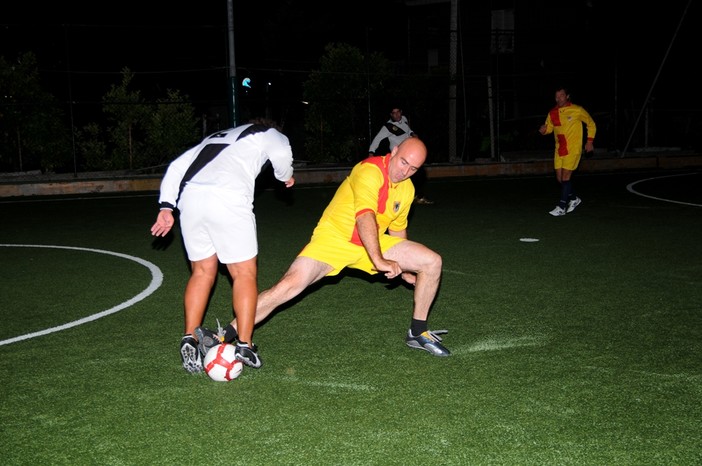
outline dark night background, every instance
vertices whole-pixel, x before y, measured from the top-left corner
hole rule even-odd
[[[71,71],[76,93],[85,86],[85,92],[100,91],[119,78],[122,68],[127,67],[145,78],[160,82],[162,86],[182,89],[197,101],[222,99],[222,92],[227,92],[228,52],[228,17],[226,0],[174,3],[170,2],[125,0],[114,4],[95,2],[48,2],[40,7],[28,2],[1,7],[9,14],[2,14],[3,32],[1,53],[6,56],[21,51],[37,51],[41,68],[55,80],[54,85],[60,91],[67,69]],[[296,83],[305,79],[304,74],[317,66],[328,42],[345,42],[358,46],[364,51],[368,48],[387,50],[390,59],[398,47],[404,52],[406,23],[404,2],[390,1],[360,2],[342,10],[318,7],[315,3],[298,1],[246,2],[234,0],[235,61],[238,75],[252,74],[255,85],[277,75]]]
[[[598,120],[599,148],[620,151],[650,91],[649,109],[655,109],[658,119],[691,126],[681,141],[659,139],[659,144],[698,148],[695,129],[699,129],[702,101],[697,91],[696,62],[700,54],[700,6],[686,0],[673,0],[648,7],[642,3],[589,0],[563,1],[502,1],[472,2],[458,0],[458,43],[459,124],[475,128],[486,115],[486,76],[494,76],[502,129],[538,126],[553,103],[554,85],[564,83],[570,86],[574,102],[584,105]],[[6,3],[1,7],[0,54],[10,61],[20,52],[33,51],[37,54],[40,70],[50,92],[65,101],[70,84],[73,102],[97,103],[110,85],[119,82],[121,69],[128,67],[147,90],[178,89],[189,95],[199,112],[227,113],[228,69],[227,0],[197,2],[127,1],[117,2],[86,2]],[[309,71],[317,68],[327,43],[346,42],[365,52],[381,52],[409,74],[434,71],[448,65],[450,2],[425,0],[379,0],[329,4],[299,1],[234,1],[235,59],[238,79],[251,76],[255,92],[268,91],[272,105],[291,106],[302,99],[302,85]],[[493,10],[514,11],[513,50],[498,55],[490,52]],[[403,103],[414,127],[429,128],[438,115],[414,112],[410,101]],[[386,102],[373,102],[373,121],[382,122],[387,116]],[[551,147],[551,141],[542,141],[537,148]],[[659,133],[666,132],[662,123],[657,127]]]

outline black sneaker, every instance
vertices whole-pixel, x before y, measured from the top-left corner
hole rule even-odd
[[[260,358],[257,353],[257,345],[250,345],[246,343],[238,342],[236,345],[236,358],[243,362],[245,364],[253,368],[260,368],[262,364],[262,360]]]
[[[230,324],[226,328],[219,327],[219,334],[222,339],[225,343],[235,344],[238,339],[238,334],[236,329]],[[227,329],[230,329],[228,335],[227,333]],[[218,324],[219,326],[219,321]]]
[[[410,347],[427,351],[436,356],[450,356],[450,351],[441,344],[442,339],[437,335],[448,333],[448,330],[441,330],[431,331],[427,330],[418,336],[413,336],[410,330],[406,337],[406,344]]]
[[[195,336],[197,337],[198,341],[197,347],[202,360],[205,358],[209,350],[223,342],[223,338],[220,337],[218,333],[204,327],[197,327],[195,331]]]
[[[198,343],[192,335],[188,334],[183,337],[180,344],[180,351],[183,367],[188,373],[195,374],[202,372],[202,361],[198,349]]]

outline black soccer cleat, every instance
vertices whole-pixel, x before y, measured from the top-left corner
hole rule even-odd
[[[198,349],[198,343],[191,334],[189,334],[182,337],[180,345],[180,351],[183,368],[188,372],[192,374],[197,374],[202,372],[202,359],[200,356]]]
[[[262,360],[260,358],[257,353],[257,345],[250,345],[247,343],[237,342],[236,347],[236,358],[243,362],[245,364],[253,368],[260,368],[262,364]]]
[[[222,343],[222,339],[220,338],[218,334],[211,330],[204,327],[196,327],[195,334],[198,340],[197,346],[201,359],[204,360],[209,350],[214,347]]]

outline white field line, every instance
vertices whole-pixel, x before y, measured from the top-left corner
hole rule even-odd
[[[161,286],[163,279],[163,275],[160,269],[155,265],[147,261],[137,257],[105,250],[76,247],[48,245],[6,244],[0,244],[0,247],[50,248],[72,250],[90,252],[111,255],[134,261],[146,267],[151,271],[152,279],[148,287],[142,292],[130,299],[114,307],[68,323],[4,340],[0,340],[0,346],[57,332],[93,321],[120,311],[144,299],[150,295]]]
[[[687,174],[679,174],[662,176],[644,179],[633,182],[627,185],[627,190],[632,193],[639,196],[660,201],[679,204],[687,205],[691,206],[702,207],[702,205],[698,204],[679,201],[647,195],[637,191],[634,188],[635,185],[648,181],[661,179],[666,178],[681,176],[697,175],[697,173],[689,173]]]

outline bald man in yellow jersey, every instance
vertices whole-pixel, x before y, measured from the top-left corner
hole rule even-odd
[[[591,153],[594,149],[594,140],[596,132],[596,124],[587,111],[582,107],[571,102],[569,92],[563,87],[556,89],[555,96],[556,106],[549,111],[545,122],[538,131],[543,135],[553,133],[555,141],[554,166],[557,179],[561,186],[561,196],[558,206],[548,213],[554,216],[562,216],[572,212],[582,201],[574,192],[571,179],[573,173],[577,168],[581,158],[583,146],[583,123],[587,129],[587,140],[585,144],[585,153]]]
[[[430,331],[426,322],[437,292],[442,272],[442,257],[422,244],[407,239],[408,214],[414,198],[415,190],[410,178],[425,161],[427,153],[426,145],[418,138],[407,138],[384,156],[371,156],[357,164],[339,187],[314,230],[310,241],[302,250],[281,279],[271,288],[259,293],[255,320],[258,324],[267,317],[279,306],[297,296],[310,285],[325,277],[338,275],[346,266],[371,274],[382,273],[389,279],[400,277],[414,287],[414,301],[411,324],[405,339],[408,347],[425,350],[436,356],[447,356],[451,354],[442,344],[439,335],[448,332],[444,330]],[[236,337],[236,322],[232,321],[224,330],[223,342],[233,341]]]

